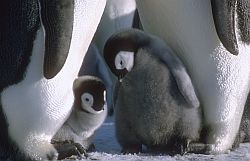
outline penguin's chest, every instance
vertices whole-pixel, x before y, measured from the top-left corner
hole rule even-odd
[[[52,79],[45,79],[43,76],[43,64],[44,38],[43,33],[41,29],[39,29],[35,40],[32,55],[30,58],[30,62],[27,68],[22,81],[18,83],[5,88],[1,94],[1,101],[3,110],[6,116],[7,122],[9,125],[9,132],[14,138],[18,137],[18,133],[22,133],[24,135],[27,133],[40,134],[46,132],[47,135],[53,135],[58,128],[62,125],[64,121],[67,117],[71,109],[73,102],[74,98],[72,88],[73,81],[76,76],[78,66],[72,68],[70,64],[74,60],[70,54],[69,57],[64,68],[63,68],[61,72]],[[68,74],[72,72],[73,74]]]
[[[249,89],[248,84],[250,76],[250,61],[249,46],[239,43],[240,53],[237,57],[231,54],[224,48],[217,35],[213,19],[211,4],[210,0],[199,0],[201,1],[191,0],[187,1],[183,0],[160,0],[154,3],[149,0],[143,1],[138,0],[137,3],[144,29],[164,39],[167,44],[171,47],[184,63],[190,75],[202,103],[205,107],[206,112],[209,116],[211,120],[225,120],[232,116],[235,112],[235,106],[241,106]],[[242,101],[236,98],[243,98]],[[150,13],[148,10],[150,7]]]
[[[212,53],[214,48],[219,45],[219,41],[216,36],[216,32],[214,26],[211,8],[210,0],[200,0],[202,1],[191,0],[187,1],[183,0],[174,1],[176,0],[160,0],[154,3],[149,0],[144,1],[138,1],[139,13],[140,11],[143,26],[146,30],[152,33],[157,35],[165,40],[174,50],[177,55],[181,58],[184,63],[188,63],[191,58],[189,58],[191,55],[196,58],[199,59],[203,58],[209,61],[209,57]],[[151,12],[147,11],[150,5],[150,11]]]
[[[10,87],[5,90],[2,94],[2,99],[1,97],[2,104],[7,121],[9,125],[9,131],[11,135],[18,135],[19,132],[23,131],[23,133],[39,134],[46,133],[46,135],[52,136],[56,131],[63,123],[69,114],[74,100],[73,94],[70,86],[72,82],[62,82],[56,85],[48,82],[48,81],[43,79],[33,84],[26,84],[25,81],[18,84]],[[23,130],[17,130],[21,128]]]
[[[158,66],[159,72],[154,65],[150,68],[154,70],[148,70],[143,72],[143,69],[139,72],[144,74],[142,74],[130,72],[128,78],[124,78],[123,85],[120,89],[121,94],[118,99],[122,99],[123,103],[119,102],[118,107],[119,108],[115,107],[117,116],[124,115],[128,118],[127,123],[128,124],[133,127],[133,129],[138,137],[144,144],[149,146],[154,145],[158,145],[167,143],[167,140],[171,137],[174,130],[174,126],[179,118],[179,107],[177,107],[175,101],[171,95],[169,90],[169,86],[172,85],[168,78],[169,71],[165,69],[167,67]],[[133,79],[129,77],[133,77]],[[138,77],[138,79],[135,78]]]
[[[173,97],[173,88],[177,86],[174,83],[173,77],[169,71],[166,65],[157,59],[152,56],[145,54],[138,53],[136,61],[136,66],[126,76],[123,80],[118,97],[124,101],[120,108],[125,108],[123,110],[133,113],[137,119],[141,119],[140,123],[144,124],[148,121],[155,122],[154,124],[165,124],[166,117],[172,110],[172,108],[175,108],[176,101]],[[174,95],[178,95],[178,91],[174,91]],[[178,108],[174,109],[178,111]],[[138,126],[144,126],[143,124]]]

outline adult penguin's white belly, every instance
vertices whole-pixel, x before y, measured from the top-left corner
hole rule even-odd
[[[94,41],[99,49],[102,53],[104,45],[109,37],[114,33],[124,28],[132,28],[134,15],[136,7],[136,3],[135,0],[108,0],[106,5],[105,8],[102,18],[95,34]]]
[[[81,0],[74,0],[73,23],[73,28],[66,60],[59,72],[48,78],[44,74],[45,72],[43,68],[45,54],[46,38],[47,34],[49,34],[46,30],[45,23],[46,19],[42,19],[41,15],[46,13],[41,13],[40,18],[41,24],[38,30],[37,30],[29,62],[24,75],[23,80],[4,89],[1,94],[1,102],[8,125],[8,134],[21,151],[33,159],[38,160],[45,160],[53,148],[50,142],[51,139],[56,132],[64,122],[70,113],[74,99],[72,87],[74,79],[76,78],[85,54],[99,22],[106,2],[105,0],[98,1],[98,0],[85,1]],[[60,26],[56,29],[61,30],[66,26]],[[45,5],[50,1],[43,1]],[[56,64],[49,62],[52,66]],[[53,15],[46,15],[49,17]],[[48,26],[53,28],[55,26]],[[59,46],[62,48],[65,46]],[[49,43],[54,43],[50,41]]]
[[[159,0],[155,1],[149,0],[137,0],[138,8],[143,27],[147,31],[156,34],[165,40],[175,51],[185,64],[191,76],[204,111],[205,124],[208,129],[206,142],[214,145],[210,149],[210,153],[221,153],[231,148],[238,130],[246,98],[249,90],[250,66],[250,46],[244,45],[238,39],[239,54],[236,56],[227,51],[222,44],[216,32],[215,28],[210,0]]]

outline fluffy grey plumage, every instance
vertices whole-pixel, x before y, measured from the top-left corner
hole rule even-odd
[[[196,106],[190,107],[190,102],[188,102],[184,97],[182,92],[186,90],[179,91],[181,87],[177,84],[176,75],[174,68],[185,68],[173,54],[171,57],[172,52],[160,39],[137,30],[129,30],[118,33],[109,39],[106,45],[106,51],[104,56],[110,67],[112,68],[117,65],[111,64],[112,55],[110,56],[115,50],[116,55],[119,51],[119,47],[122,46],[122,51],[134,51],[134,64],[131,71],[127,71],[121,81],[117,81],[114,93],[114,102],[115,116],[116,134],[118,141],[122,147],[124,153],[130,153],[139,152],[141,149],[141,145],[143,144],[150,148],[158,148],[170,151],[182,152],[189,142],[197,140],[199,138],[201,123],[200,109],[198,108],[199,102],[198,100],[193,101],[191,104]],[[162,54],[166,54],[168,58],[172,59],[174,61],[162,60]],[[120,70],[110,69],[117,75],[125,71]],[[177,70],[179,71],[178,75],[187,75],[186,70]],[[186,80],[178,80],[180,84],[188,84]],[[121,63],[129,64],[124,56],[125,61]],[[113,47],[117,49],[112,50],[112,43],[116,44]],[[162,53],[157,53],[160,49]],[[187,96],[191,98],[195,98],[192,96]],[[119,76],[120,78],[124,73]]]

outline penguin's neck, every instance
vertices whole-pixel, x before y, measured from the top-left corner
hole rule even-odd
[[[72,112],[68,120],[67,119],[67,123],[71,128],[73,132],[80,136],[87,137],[91,136],[94,132],[103,122],[107,114],[107,110],[105,106],[105,110],[102,113],[98,114],[94,114],[76,109],[73,108]]]

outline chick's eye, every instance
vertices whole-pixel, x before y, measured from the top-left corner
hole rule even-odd
[[[123,61],[121,59],[120,63],[121,67],[123,65]]]
[[[117,70],[121,70],[125,69],[129,71],[131,71],[132,68],[134,64],[134,52],[124,51],[120,51],[115,57],[115,67]]]
[[[92,95],[89,93],[83,93],[81,97],[82,103],[84,106],[92,106],[94,102],[94,100],[93,95]]]
[[[120,69],[118,70],[126,68],[126,66],[124,58],[122,55],[117,55],[115,59],[115,63],[116,69]]]

